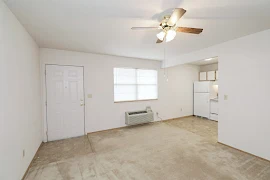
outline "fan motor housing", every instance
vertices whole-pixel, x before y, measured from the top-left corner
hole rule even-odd
[[[165,15],[162,21],[161,20],[160,27],[164,30],[168,30],[174,27],[175,26],[169,26],[167,23],[171,16],[170,15],[166,15],[166,17]]]

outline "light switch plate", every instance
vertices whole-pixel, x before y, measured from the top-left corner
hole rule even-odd
[[[87,96],[88,98],[92,98],[92,94],[88,94]]]
[[[224,100],[228,100],[228,95],[224,95]]]

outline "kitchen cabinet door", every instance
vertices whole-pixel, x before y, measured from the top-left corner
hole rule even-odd
[[[215,71],[208,71],[207,74],[207,80],[212,81],[210,80],[215,80]]]
[[[204,81],[207,80],[207,73],[205,72],[200,72],[199,75],[199,79],[200,81]]]

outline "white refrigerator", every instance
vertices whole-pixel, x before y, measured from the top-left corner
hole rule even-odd
[[[209,81],[202,81],[200,82],[194,82],[194,115],[197,116],[208,118],[209,118],[210,114],[210,99],[218,97],[213,87],[213,82]]]

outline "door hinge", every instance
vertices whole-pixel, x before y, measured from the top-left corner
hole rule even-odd
[[[45,76],[46,74],[46,69],[45,71]]]
[[[45,103],[46,107],[47,105],[47,100]]]

